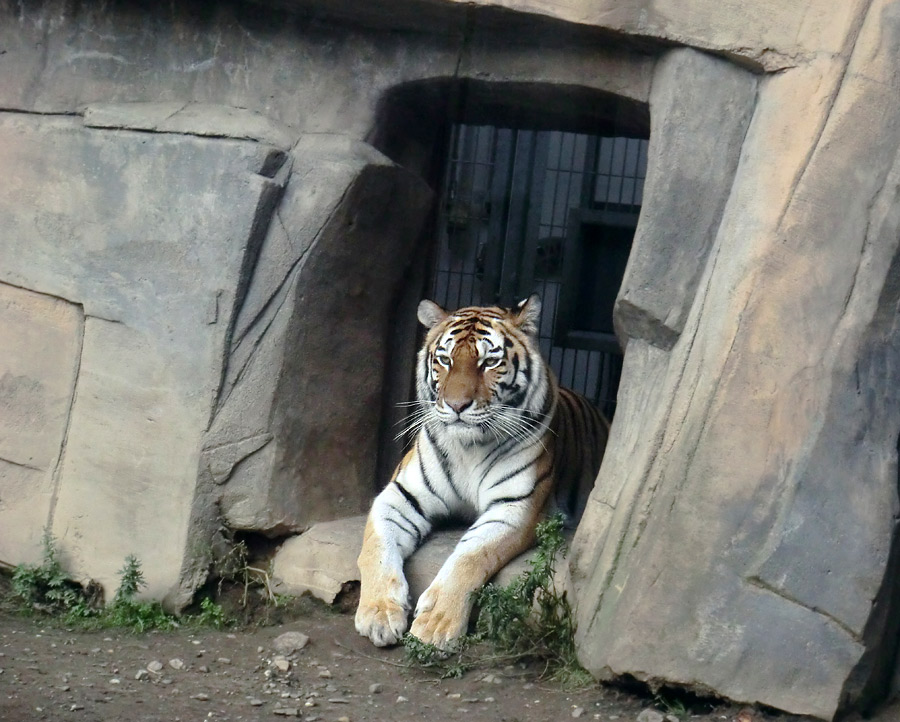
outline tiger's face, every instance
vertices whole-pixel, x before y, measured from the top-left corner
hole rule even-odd
[[[527,415],[536,400],[539,407],[544,399],[535,399],[535,382],[546,376],[535,338],[540,314],[540,300],[534,295],[513,310],[496,307],[467,307],[450,314],[432,301],[424,301],[419,305],[418,319],[430,330],[420,354],[417,377],[420,403],[425,404],[423,413],[445,433],[460,440],[472,442],[500,441],[504,438],[525,433],[531,423]]]

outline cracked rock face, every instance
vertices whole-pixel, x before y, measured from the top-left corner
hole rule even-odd
[[[571,564],[581,660],[596,676],[673,684],[826,719],[882,693],[891,678],[898,634],[897,449],[900,432],[900,155],[900,13],[898,1],[651,0],[550,3],[397,0],[389,19],[371,2],[286,0],[247,12],[243,3],[219,3],[215,14],[193,15],[192,4],[142,14],[87,4],[73,16],[61,0],[29,8],[0,7],[0,168],[0,561],[37,562],[44,527],[56,534],[64,563],[76,576],[97,578],[111,594],[126,554],[139,556],[151,595],[183,607],[208,574],[222,527],[276,536],[363,511],[372,493],[394,315],[411,299],[409,268],[432,198],[424,182],[362,140],[425,168],[439,134],[412,105],[393,109],[403,128],[377,128],[382,103],[393,91],[431,83],[432,101],[459,76],[490,106],[496,87],[532,111],[549,87],[568,100],[615,95],[651,112],[650,158],[641,219],[614,317],[626,353],[616,417],[604,465],[574,543]],[[286,546],[280,562],[298,565],[309,556],[300,541]],[[321,23],[289,12],[311,5],[323,11]],[[382,31],[386,21],[428,32]]]
[[[135,553],[140,559],[150,594],[177,606],[186,602],[202,578],[217,524],[275,534],[301,529],[312,520],[361,511],[368,502],[374,471],[388,306],[400,281],[431,197],[425,184],[365,145],[338,136],[301,140],[292,153],[259,141],[214,137],[227,131],[235,115],[204,106],[189,113],[191,132],[154,132],[163,121],[180,128],[179,111],[142,104],[136,108],[107,107],[87,114],[102,130],[84,127],[80,118],[46,118],[11,113],[0,115],[0,162],[20,172],[0,190],[0,217],[6,232],[0,243],[0,316],[6,334],[0,356],[0,393],[9,412],[0,417],[2,558],[26,563],[40,560],[42,531],[49,525],[73,574],[99,580],[112,593],[125,555]],[[47,165],[46,147],[54,148],[53,165]]]
[[[897,441],[900,430],[900,315],[900,114],[892,97],[900,68],[894,50],[900,43],[896,4],[875,3],[847,44],[847,59],[749,83],[723,76],[719,61],[676,50],[660,62],[652,90],[650,159],[640,227],[617,305],[617,326],[627,347],[617,413],[603,467],[574,542],[573,575],[578,603],[578,643],[583,664],[602,679],[629,674],[654,684],[664,681],[717,692],[739,701],[760,701],[796,713],[826,718],[886,691],[897,643]],[[731,134],[741,158],[736,164],[704,158],[704,138]],[[691,92],[674,92],[681,72],[692,66]],[[689,207],[678,203],[686,187],[702,189]],[[695,174],[697,179],[673,189],[671,181]],[[682,237],[695,251],[685,257]],[[699,89],[703,107],[691,106]],[[716,189],[702,184],[717,176]]]
[[[2,557],[15,561],[38,561],[43,528],[52,530],[73,573],[98,579],[111,591],[125,555],[138,552],[151,594],[161,596],[177,581],[194,497],[202,438],[216,397],[246,249],[253,246],[261,200],[279,191],[280,182],[261,175],[274,149],[261,143],[121,131],[101,132],[85,129],[80,118],[45,118],[7,113],[0,115],[0,163],[17,170],[0,191],[0,216],[5,233],[0,241],[0,307],[4,337],[0,386],[9,412],[0,415],[2,468]]]

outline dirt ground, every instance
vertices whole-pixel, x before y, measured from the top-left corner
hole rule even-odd
[[[0,610],[0,720],[12,722],[50,721],[97,722],[167,722],[302,719],[308,722],[417,721],[427,718],[476,722],[539,722],[574,719],[631,722],[788,722],[799,719],[748,708],[705,703],[685,709],[673,700],[662,701],[619,688],[598,686],[569,692],[537,679],[535,671],[516,667],[471,672],[461,679],[437,680],[430,673],[405,666],[402,649],[379,650],[354,632],[352,615],[308,603],[268,625],[219,630],[205,628],[146,633],[76,631]],[[301,632],[310,638],[300,651],[278,654],[274,641],[286,632]],[[880,721],[900,719],[900,713],[879,717]]]

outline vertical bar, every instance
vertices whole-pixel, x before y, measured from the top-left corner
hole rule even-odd
[[[558,346],[553,346],[550,355],[550,365],[556,374],[558,379],[561,378],[563,349]]]
[[[563,385],[569,388],[573,387],[574,371],[574,361],[575,351],[570,348],[565,348],[563,352],[561,377]]]
[[[600,352],[594,351],[589,352],[588,369],[588,376],[585,396],[592,401],[595,405],[600,406],[598,396],[598,383],[601,363]]]
[[[500,276],[500,288],[499,301],[501,305],[512,306],[517,300],[519,275],[524,239],[526,231],[526,220],[528,204],[528,191],[534,169],[533,164],[535,140],[535,131],[519,130],[515,132],[514,160],[509,191],[509,209],[504,240],[503,258]]]
[[[516,294],[520,298],[525,298],[535,290],[535,270],[538,242],[540,238],[541,202],[545,180],[549,148],[549,132],[535,132],[530,165],[530,186],[525,194],[526,201],[524,231],[524,244],[519,265]]]
[[[500,277],[503,252],[503,242],[508,214],[508,189],[511,181],[512,161],[513,131],[506,129],[498,129],[495,134],[493,158],[493,168],[490,186],[490,197],[491,209],[489,221],[489,237],[485,257],[481,297],[481,304],[493,304],[499,301]]]
[[[587,137],[587,144],[585,156],[584,173],[582,179],[580,207],[585,208],[589,208],[594,207],[596,188],[597,169],[596,169],[599,144],[599,137],[591,135]]]
[[[432,280],[431,297],[438,303],[443,305],[446,300],[447,277],[445,273],[449,267],[447,232],[447,198],[450,194],[454,183],[455,161],[459,136],[459,126],[454,124],[451,128],[448,146],[448,158],[444,172],[442,187],[442,194],[438,211],[439,215],[437,228],[438,244],[436,263],[437,269]]]

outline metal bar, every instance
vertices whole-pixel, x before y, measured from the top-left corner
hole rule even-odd
[[[536,132],[519,129],[516,133],[513,167],[509,189],[509,209],[506,228],[502,267],[500,277],[499,300],[501,305],[511,306],[518,300],[519,288],[519,273],[526,230],[528,205],[528,195],[534,172],[533,160]]]
[[[508,212],[507,190],[509,186],[512,172],[512,155],[513,131],[506,129],[499,129],[495,132],[492,174],[490,185],[490,215],[488,225],[488,239],[485,255],[480,303],[485,304],[495,304],[498,300],[503,248]]]
[[[582,180],[581,199],[580,208],[590,208],[594,206],[597,172],[596,173],[597,157],[599,145],[599,138],[596,136],[588,136],[587,143],[585,162],[584,166],[585,170]]]
[[[549,149],[549,134],[545,132],[537,132],[532,146],[531,169],[531,183],[526,196],[524,235],[516,292],[519,299],[525,298],[535,290],[535,267],[537,260],[537,250],[540,234],[541,198],[542,200]]]

